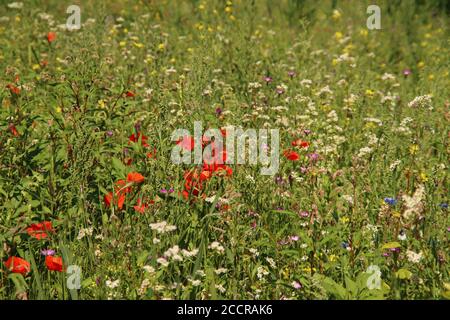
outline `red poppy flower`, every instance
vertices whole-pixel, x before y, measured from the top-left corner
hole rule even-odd
[[[137,183],[141,183],[143,182],[145,178],[141,174],[134,172],[132,172],[128,174],[127,179],[128,182]]]
[[[52,226],[52,222],[48,221],[43,221],[43,222],[35,224],[33,224],[29,227],[27,228],[27,232],[29,236],[33,237],[39,240],[43,239],[48,238],[48,232],[52,232],[53,230]]]
[[[63,264],[62,257],[54,256],[47,255],[45,259],[45,263],[49,271],[55,271],[62,272],[63,270]]]
[[[184,149],[188,151],[190,151],[194,149],[194,145],[195,141],[193,137],[189,136],[184,136],[184,137],[176,142],[176,144],[181,146]]]
[[[195,196],[198,196],[203,188],[203,184],[202,182],[206,180],[210,177],[208,173],[204,171],[199,174],[198,170],[194,169],[185,173],[184,177],[185,179],[185,191],[190,192]]]
[[[19,273],[23,275],[27,274],[31,270],[30,267],[30,263],[23,259],[19,257],[15,257],[13,256],[8,258],[8,259],[4,264],[8,270],[9,270],[13,273]]]
[[[9,127],[8,127],[10,131],[13,135],[13,136],[17,136],[15,137],[19,136],[19,133],[16,128],[14,124],[10,124]]]
[[[130,187],[123,187],[127,184],[125,180],[118,180],[116,184],[115,191],[115,195],[114,199],[119,209],[122,209],[126,198],[126,194],[132,191]],[[113,200],[113,194],[114,193],[110,192],[108,194],[104,196],[104,201],[106,206],[110,206]]]
[[[288,160],[295,161],[299,160],[300,158],[299,154],[294,151],[288,150],[287,149],[284,153],[284,155]]]
[[[10,90],[11,94],[18,95],[20,94],[21,90],[16,86],[12,84],[8,84],[6,87]]]
[[[225,174],[227,176],[231,176],[233,172],[232,168],[229,167],[225,165],[217,165],[216,169],[215,167],[215,172],[222,174]]]
[[[290,144],[295,147],[295,146],[305,148],[309,147],[310,143],[306,141],[300,140],[302,139],[298,139],[294,141]]]
[[[127,97],[135,97],[135,93],[131,91],[127,91],[126,94]]]
[[[54,32],[48,32],[47,37],[48,42],[50,43],[56,40],[56,33]]]
[[[141,213],[141,214],[145,212],[145,211],[149,206],[150,204],[154,204],[155,202],[156,201],[152,200],[145,202],[139,198],[137,201],[137,204],[133,207],[137,213],[138,212]]]
[[[148,137],[139,133],[136,136],[134,133],[129,137],[129,141],[132,142],[138,142],[139,140],[139,138],[141,138],[141,142],[142,146],[147,147],[149,147],[149,144],[147,143]]]

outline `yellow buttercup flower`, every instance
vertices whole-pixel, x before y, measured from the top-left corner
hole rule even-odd
[[[423,172],[421,173],[420,174],[420,180],[423,182],[427,182],[429,180],[427,175],[425,175],[427,174]]]
[[[398,211],[393,211],[392,214],[392,216],[396,218],[400,218],[401,217],[401,213]]]
[[[409,149],[410,154],[413,155],[417,153],[419,149],[419,146],[415,144],[414,144],[410,146]]]
[[[332,18],[335,20],[339,20],[341,18],[341,14],[340,11],[339,11],[335,9],[334,11],[333,9]]]
[[[338,40],[342,39],[343,38],[343,34],[342,33],[338,31],[338,32],[335,33],[334,37]]]
[[[105,108],[105,104],[104,100],[100,100],[99,99],[98,104],[100,108]]]
[[[368,88],[365,92],[366,96],[371,97],[373,97],[375,93],[373,90],[369,89]]]
[[[344,224],[347,224],[348,223],[350,219],[348,217],[344,216],[345,217],[342,217],[338,220],[340,221]]]

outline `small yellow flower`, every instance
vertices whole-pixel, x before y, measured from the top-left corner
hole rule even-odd
[[[225,12],[228,13],[232,13],[232,7],[227,6],[225,9]]]
[[[423,182],[427,182],[429,180],[427,175],[425,175],[427,174],[423,172],[421,173],[420,174],[420,180]]]
[[[339,220],[344,224],[347,224],[348,223],[350,219],[348,217],[344,216],[345,217],[341,217]]]
[[[119,44],[120,47],[122,47],[126,46],[126,41],[120,41]]]
[[[375,93],[374,91],[370,89],[366,89],[365,94],[367,95],[365,96],[372,97],[373,97]]]
[[[337,256],[333,254],[332,253],[329,257],[329,261],[332,262],[333,262],[337,260]]]
[[[142,48],[145,46],[141,43],[137,43],[135,42],[133,43],[136,48]]]
[[[392,216],[396,218],[400,218],[401,217],[401,213],[398,211],[393,211],[392,214]]]
[[[434,80],[434,75],[432,74],[431,73],[428,77],[429,80]]]
[[[335,20],[339,20],[341,18],[341,14],[340,11],[339,11],[335,9],[334,11],[333,9],[332,18]]]
[[[38,64],[34,64],[32,67],[33,70],[37,70],[40,69],[40,65]]]
[[[337,40],[339,40],[343,38],[343,34],[342,33],[338,31],[339,32],[336,32],[334,36],[336,39]]]
[[[100,100],[99,99],[98,104],[100,108],[105,108],[105,104],[104,100]]]
[[[311,270],[314,271],[315,273],[316,269],[317,268],[313,268],[311,269],[311,267],[306,267],[302,269],[304,270],[303,271],[306,273],[311,273]]]
[[[417,65],[418,68],[423,68],[425,65],[426,64],[422,61],[420,61]]]
[[[176,59],[175,58],[171,58],[170,61],[170,63],[174,64],[176,61]]]
[[[15,19],[16,22],[20,22],[21,20],[20,16],[16,16]]]
[[[62,112],[62,108],[58,106],[58,107],[55,108],[55,110],[57,113],[61,113]]]
[[[352,44],[348,44],[343,50],[343,52],[349,54],[350,52],[354,47]]]
[[[203,11],[205,9],[205,5],[204,4],[200,4],[198,7],[199,10]]]
[[[419,146],[415,144],[411,144],[413,145],[410,145],[409,150],[410,154],[413,155],[417,153],[419,149]]]
[[[337,65],[339,61],[335,58],[332,60],[332,65],[335,66]]]
[[[360,31],[360,35],[364,37],[367,37],[368,35],[368,30],[366,29],[361,29]]]
[[[158,46],[158,50],[163,51],[165,48],[165,44],[164,43],[160,43]]]

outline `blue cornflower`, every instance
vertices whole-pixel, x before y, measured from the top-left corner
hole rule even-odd
[[[385,199],[384,197],[384,202],[392,206],[395,206],[397,202],[398,201],[394,198],[386,197]]]

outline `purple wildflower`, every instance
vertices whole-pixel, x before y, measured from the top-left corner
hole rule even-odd
[[[55,250],[51,249],[45,249],[41,251],[41,254],[44,256],[52,256],[56,253]]]
[[[292,285],[294,288],[295,289],[297,290],[302,288],[302,287],[301,283],[297,282],[298,281],[294,281],[293,280]]]
[[[304,217],[305,218],[309,216],[309,212],[307,211],[303,211],[299,213],[300,217]]]

